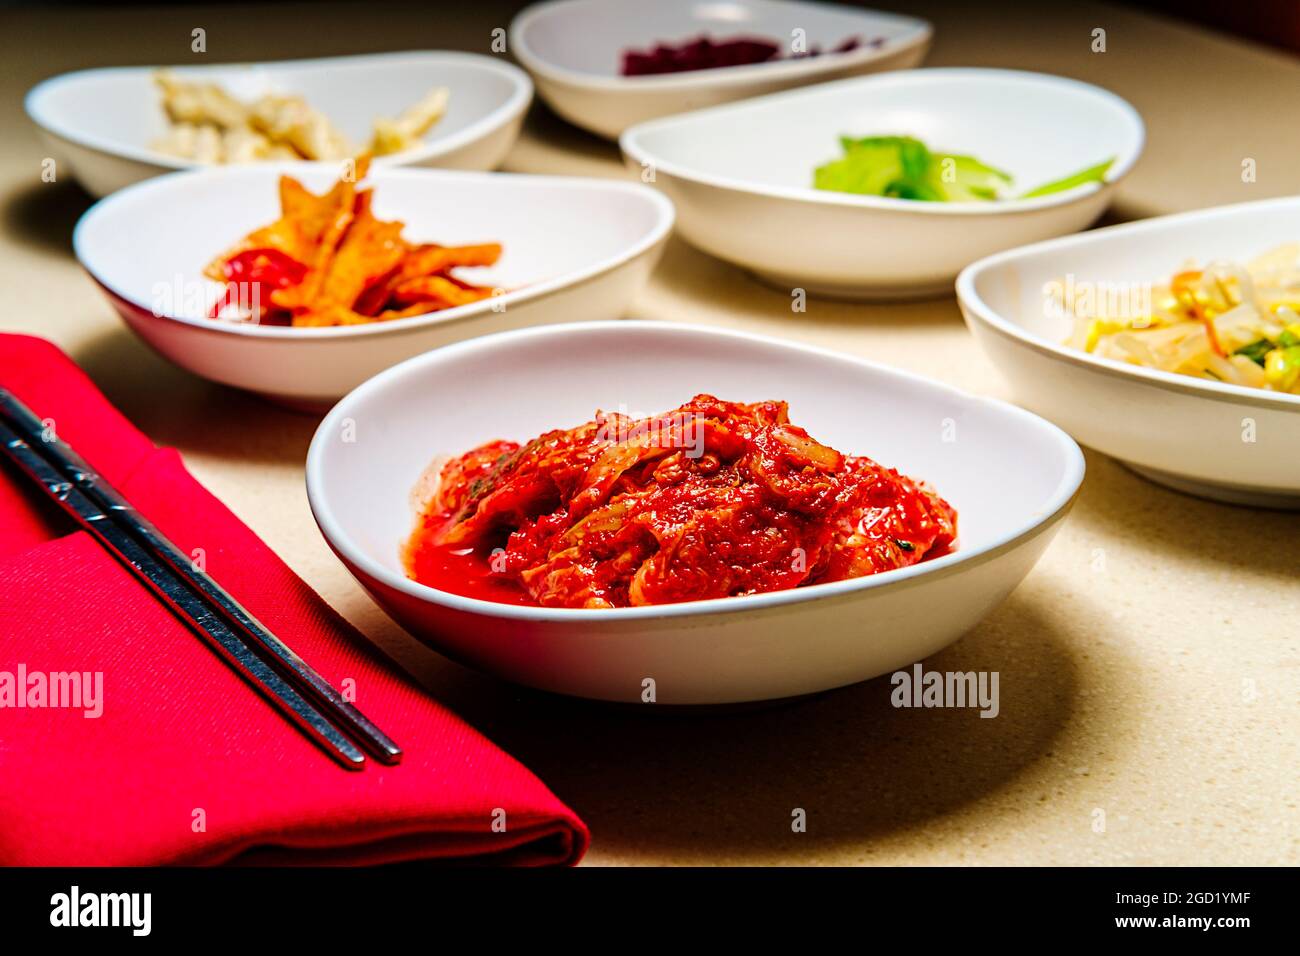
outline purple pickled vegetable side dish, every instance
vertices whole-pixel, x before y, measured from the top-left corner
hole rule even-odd
[[[824,51],[815,44],[806,51],[782,57],[781,44],[765,38],[742,36],[718,40],[702,35],[678,44],[658,43],[648,51],[629,49],[622,52],[621,76],[638,76],[666,74],[820,56]],[[827,52],[831,54],[846,53],[864,46],[877,47],[884,43],[883,38],[876,38],[865,43],[855,36],[844,40]]]

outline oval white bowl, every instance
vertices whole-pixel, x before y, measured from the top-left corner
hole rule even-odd
[[[599,135],[614,139],[630,125],[655,118],[828,80],[914,66],[924,58],[933,31],[926,21],[894,14],[804,2],[772,2],[768,0],[725,0],[716,3],[693,0],[559,0],[533,5],[517,15],[509,30],[510,49],[535,78],[540,96],[562,117]],[[865,45],[847,53],[662,75],[627,77],[619,73],[623,50],[651,48],[657,41],[676,43],[708,33],[714,40],[742,35],[789,42],[799,29],[809,45],[828,50],[850,37],[859,36]],[[866,45],[878,37],[880,44]]]
[[[670,324],[629,320],[536,329],[482,338],[419,356],[381,374],[349,394],[324,418],[307,453],[307,491],[314,515],[328,543],[377,602],[412,634],[453,659],[505,679],[555,692],[613,701],[640,701],[646,678],[655,680],[657,702],[679,704],[729,703],[795,696],[861,681],[924,658],[956,639],[1004,599],[1035,563],[1069,508],[1085,471],[1081,452],[1064,432],[1015,406],[966,394],[906,373],[783,340]],[[788,399],[792,420],[837,449],[862,454],[929,482],[960,511],[957,551],[913,567],[864,578],[766,594],[672,605],[600,611],[511,606],[458,596],[415,583],[404,574],[398,551],[414,525],[409,496],[422,471],[439,454],[456,454],[493,438],[526,440],[549,429],[588,421],[598,407],[648,414],[676,406],[702,390],[732,400]]]
[[[1072,282],[1082,295],[1090,283],[1094,294],[1106,294],[1104,283],[1122,283],[1116,294],[1169,279],[1189,258],[1203,264],[1214,259],[1247,260],[1279,244],[1300,240],[1300,198],[1290,197],[1214,208],[1118,225],[1006,252],[974,263],[960,274],[956,291],[969,329],[1012,385],[1020,402],[1065,428],[1081,442],[1117,458],[1156,481],[1187,492],[1230,503],[1291,508],[1300,507],[1300,396],[1226,384],[1107,360],[1065,346],[1071,320],[1051,310],[1043,287],[1054,282]]]
[[[389,168],[371,172],[377,217],[404,221],[406,239],[450,244],[501,242],[504,254],[493,268],[459,270],[458,275],[512,290],[490,300],[420,316],[341,328],[288,328],[209,320],[204,314],[222,287],[200,275],[208,262],[253,229],[279,219],[278,177],[287,172],[318,193],[338,179],[338,164],[269,163],[178,173],[137,184],[100,201],[83,216],[74,233],[75,254],[129,326],[165,357],[200,376],[294,404],[327,405],[380,370],[432,348],[490,332],[621,314],[649,277],[673,224],[672,203],[646,186],[607,180]]]
[[[1144,143],[1144,126],[1131,105],[1105,90],[1073,80],[1041,74],[991,69],[921,69],[842,81],[637,125],[619,139],[628,166],[653,180],[677,205],[680,235],[704,251],[748,269],[781,288],[848,298],[897,298],[947,293],[960,268],[995,251],[1082,229],[1102,214],[1118,183],[1135,164]],[[815,190],[812,186],[814,168],[839,156],[839,135],[916,135],[934,149],[969,154],[1011,173],[1022,192],[1114,156],[1106,181],[1028,200],[957,203],[925,202]]]
[[[408,165],[484,171],[498,166],[516,139],[532,95],[532,83],[523,71],[500,59],[475,54],[441,51],[408,52],[242,64],[223,64],[171,67],[182,78],[219,84],[245,101],[269,92],[301,94],[356,142],[366,142],[376,116],[395,116],[434,86],[450,88],[447,114],[428,131],[420,147],[374,160],[375,166]],[[158,67],[115,67],[76,71],[47,79],[29,91],[24,105],[55,158],[92,194],[101,196],[151,176],[201,165],[151,150],[150,143],[165,133],[168,123],[152,76]]]

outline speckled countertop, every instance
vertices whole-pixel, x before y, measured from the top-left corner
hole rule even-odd
[[[703,717],[649,716],[536,695],[466,671],[417,646],[378,611],[323,544],[307,507],[301,468],[315,421],[193,378],[160,360],[122,326],[71,256],[69,231],[90,200],[72,182],[41,183],[41,149],[20,108],[23,91],[42,77],[83,66],[187,61],[192,27],[204,26],[211,60],[262,59],[427,47],[486,51],[492,28],[508,25],[509,9],[489,1],[454,19],[434,6],[284,5],[271,9],[176,7],[151,11],[57,10],[0,13],[0,273],[6,298],[0,328],[44,334],[72,353],[116,403],[157,442],[179,447],[191,469],[323,595],[438,695],[534,769],[593,829],[590,864],[870,863],[1277,864],[1300,862],[1300,709],[1300,515],[1249,511],[1185,497],[1150,484],[1100,454],[1088,452],[1088,476],[1073,514],[1039,565],[1001,608],[927,667],[1000,672],[1001,714],[982,721],[974,710],[895,710],[884,679],[779,707]],[[994,13],[995,4],[919,4],[908,7],[937,25],[930,65],[990,65],[1054,72],[1101,84],[1133,102],[1148,125],[1148,147],[1107,219],[1116,221],[1300,191],[1300,59],[1116,8],[1043,4]],[[1006,397],[1005,386],[968,336],[953,298],[902,305],[853,305],[811,300],[806,315],[792,315],[787,297],[674,239],[632,312],[646,318],[748,329],[854,352],[985,394]],[[614,146],[577,131],[536,105],[505,169],[536,173],[623,176]],[[807,811],[807,833],[791,832],[792,809]],[[1107,53],[1090,51],[1095,27],[1107,30]],[[1241,162],[1256,159],[1257,181],[1241,182]]]

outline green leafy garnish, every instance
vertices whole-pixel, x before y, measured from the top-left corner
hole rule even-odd
[[[1232,354],[1245,356],[1260,366],[1265,367],[1265,357],[1275,346],[1266,338],[1262,338],[1238,349]]]
[[[1065,191],[1088,183],[1104,181],[1105,175],[1114,161],[1114,157],[1063,178],[1042,185],[1023,194],[1020,198],[1031,198]]]
[[[971,156],[951,154],[936,154],[937,164],[931,175],[936,174],[946,201],[997,200],[1000,189],[1011,184],[1012,178],[1008,173],[985,164]]]
[[[857,138],[842,136],[839,141],[845,155],[815,169],[813,187],[823,190],[915,200],[948,202],[993,201],[1007,197],[1003,194],[1013,181],[1010,174],[967,155],[932,152],[921,140],[907,136],[874,136]],[[1114,159],[1028,192],[1023,198],[1062,191],[1087,182],[1101,181]]]
[[[865,140],[856,143],[844,137],[841,141],[846,154],[843,158],[816,168],[814,176],[814,185],[816,189],[883,196],[905,179],[903,161],[904,148],[901,139],[881,137],[876,143]]]
[[[903,136],[879,136],[858,138],[840,137],[845,157],[816,168],[813,185],[818,189],[926,201],[961,201],[995,199],[1001,187],[1011,182],[1010,175],[969,156],[933,153],[919,139]]]

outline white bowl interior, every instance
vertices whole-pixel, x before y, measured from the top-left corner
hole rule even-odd
[[[1129,106],[1107,92],[1063,78],[1010,71],[974,69],[916,69],[845,80],[649,123],[625,134],[636,150],[674,171],[727,183],[812,190],[813,169],[842,155],[839,136],[912,135],[936,150],[970,155],[1013,174],[1015,193],[1023,192],[1113,156],[1117,159],[1107,178],[1115,178],[1133,162],[1143,143],[1143,126]]]
[[[545,63],[568,71],[602,77],[619,77],[622,50],[628,49],[647,50],[659,42],[678,43],[706,34],[716,39],[745,35],[789,43],[794,30],[803,30],[808,44],[827,50],[856,35],[864,44],[879,38],[885,47],[914,35],[925,26],[913,18],[867,10],[856,10],[812,3],[759,0],[721,0],[717,2],[618,0],[572,0],[546,5],[525,22],[521,35],[531,53]]]
[[[448,245],[487,242],[503,243],[502,258],[491,268],[457,270],[469,280],[513,289],[559,279],[616,259],[644,241],[663,224],[666,203],[649,190],[621,182],[416,169],[386,168],[373,171],[367,181],[375,187],[373,211],[378,218],[404,221],[404,238]],[[320,193],[337,180],[339,169],[335,164],[270,163],[181,173],[149,180],[115,194],[94,207],[78,226],[75,239],[77,255],[90,273],[119,295],[155,313],[200,320],[221,286],[201,276],[202,267],[248,232],[279,218],[278,179],[283,172],[300,179],[308,188]],[[583,222],[580,231],[565,228],[573,221]]]
[[[313,442],[309,472],[320,484],[313,502],[327,534],[346,554],[351,547],[388,572],[403,575],[398,551],[414,525],[409,493],[424,469],[438,456],[459,453],[496,438],[524,441],[547,430],[588,421],[598,408],[648,414],[669,409],[704,391],[728,400],[788,399],[792,421],[807,428],[812,436],[846,452],[866,455],[930,483],[960,511],[958,554],[937,560],[950,561],[995,546],[1042,520],[1065,501],[1083,472],[1078,449],[1062,432],[1026,412],[888,369],[783,342],[684,326],[626,322],[571,325],[493,336],[428,353],[382,373],[344,399],[325,421]],[[345,424],[355,441],[343,441]]]
[[[300,94],[359,145],[369,141],[375,117],[397,115],[436,85],[450,88],[447,114],[424,135],[426,145],[451,139],[507,104],[518,92],[519,82],[489,58],[460,53],[414,52],[404,53],[251,64],[220,64],[171,68],[181,79],[217,83],[236,97],[247,101],[267,93]],[[166,132],[168,125],[151,66],[88,70],[60,77],[37,89],[30,104],[38,120],[61,134],[89,138],[98,145],[133,152],[148,150],[150,143]]]
[[[984,304],[1002,319],[1059,348],[1070,333],[1071,321],[1051,307],[1050,285],[1073,286],[1079,296],[1086,292],[1109,309],[1120,310],[1143,299],[1144,288],[1166,281],[1192,261],[1201,266],[1218,259],[1244,263],[1277,246],[1300,240],[1300,197],[1231,206],[1113,227],[1001,254],[972,269],[973,289]]]

